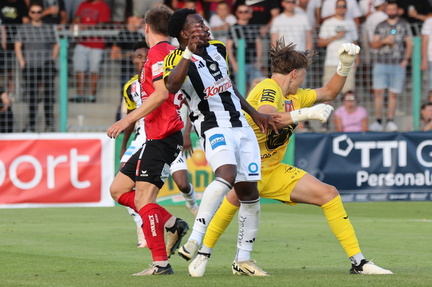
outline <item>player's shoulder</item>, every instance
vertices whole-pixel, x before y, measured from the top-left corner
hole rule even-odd
[[[301,97],[306,97],[315,96],[316,98],[316,90],[307,88],[308,89],[299,88],[297,91],[297,95]]]
[[[270,78],[266,78],[257,84],[256,87],[260,90],[265,89],[269,89],[277,91],[281,90],[279,86],[276,81]]]
[[[134,82],[138,80],[139,76],[140,75],[136,74],[132,77],[131,77],[125,85],[128,86],[129,86]]]
[[[175,47],[168,42],[166,42],[165,41],[157,44],[148,50],[148,58],[151,59],[157,58],[158,59],[162,58],[162,59],[172,51],[176,49]]]
[[[210,40],[209,43],[209,45],[213,45],[219,47],[217,46],[221,46],[225,48],[226,47],[224,43],[218,40]]]

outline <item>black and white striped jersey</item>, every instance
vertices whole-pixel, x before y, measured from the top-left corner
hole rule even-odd
[[[182,93],[184,94],[191,110],[190,117],[199,135],[203,135],[205,131],[215,127],[236,127],[249,126],[244,116],[239,98],[235,94],[232,81],[229,76],[229,71],[226,47],[221,41],[212,40],[200,55],[193,54],[191,58],[186,79],[181,88]],[[184,51],[178,48],[165,57],[164,66],[164,77],[167,77],[179,62]]]

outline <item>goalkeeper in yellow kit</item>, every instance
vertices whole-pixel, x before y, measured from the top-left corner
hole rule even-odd
[[[261,113],[274,114],[280,114],[279,135],[273,131],[263,134],[251,119],[247,117],[249,123],[254,129],[260,147],[262,166],[262,178],[258,183],[258,188],[261,197],[273,199],[292,205],[299,203],[311,204],[321,207],[332,231],[338,239],[349,258],[352,265],[350,273],[355,274],[392,274],[392,272],[367,261],[361,252],[353,227],[343,206],[341,198],[336,188],[320,181],[303,170],[281,162],[284,157],[290,137],[293,133],[298,122],[313,119],[325,122],[332,111],[332,107],[324,104],[313,106],[314,104],[334,100],[343,87],[349,71],[360,49],[356,44],[343,44],[338,52],[340,62],[335,74],[325,86],[314,90],[310,89],[299,89],[306,75],[306,69],[312,61],[314,54],[309,51],[303,52],[295,50],[295,45],[291,44],[286,46],[283,40],[279,40],[271,51],[271,60],[272,76],[258,84],[250,93],[247,98],[248,102]],[[196,256],[189,266],[189,272],[191,276],[199,277],[203,276],[213,248],[222,233],[229,224],[239,207],[239,202],[233,189],[227,195],[208,228],[202,245]],[[232,267],[233,274],[255,276],[269,276],[262,270],[250,270],[234,263]]]

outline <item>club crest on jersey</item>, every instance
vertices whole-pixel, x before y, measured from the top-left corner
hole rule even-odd
[[[285,112],[289,112],[294,110],[293,104],[292,100],[288,100],[290,101],[285,101]]]
[[[215,63],[211,63],[209,66],[209,69],[214,72],[217,71],[218,67]]]
[[[213,134],[209,139],[210,144],[212,149],[213,150],[220,146],[226,145],[226,142],[223,134]]]

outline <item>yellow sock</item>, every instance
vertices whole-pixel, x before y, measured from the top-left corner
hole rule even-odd
[[[328,222],[332,231],[339,241],[349,258],[350,257],[361,252],[357,238],[353,227],[343,206],[342,201],[340,195],[339,195],[333,199],[325,204],[321,206],[321,207]]]
[[[206,247],[213,248],[217,241],[228,226],[239,208],[239,207],[232,205],[225,197],[222,203],[214,216],[211,221],[208,227],[204,238],[203,243]]]

